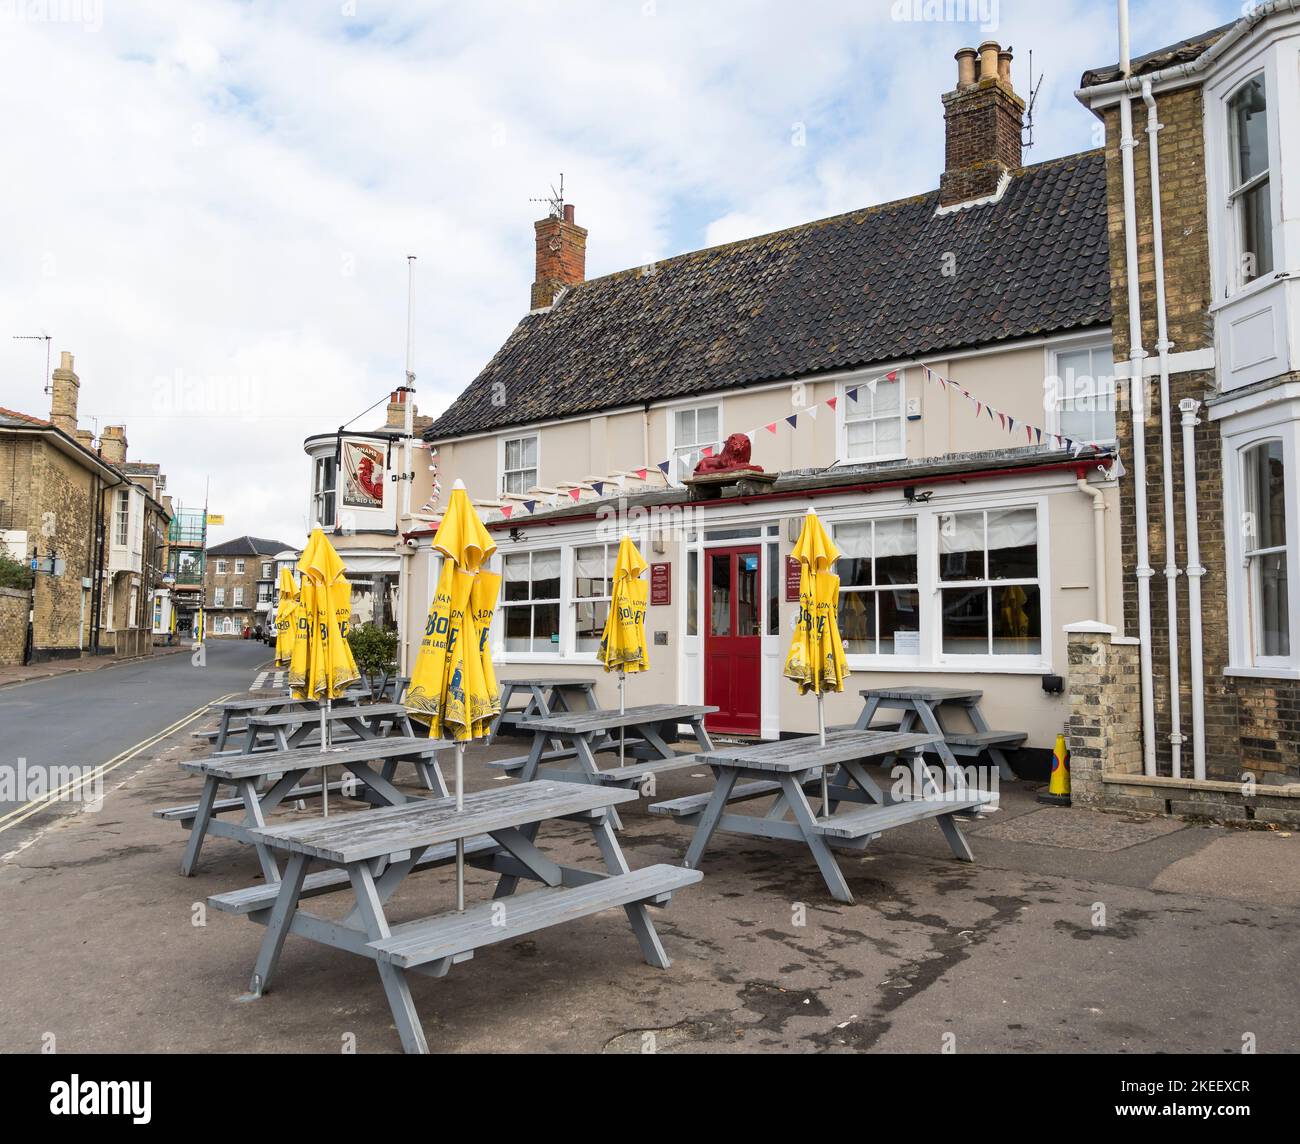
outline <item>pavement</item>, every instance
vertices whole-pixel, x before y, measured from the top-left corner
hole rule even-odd
[[[620,910],[482,950],[443,979],[410,979],[433,1051],[562,1053],[877,1052],[1239,1052],[1250,1037],[1260,1053],[1296,1052],[1300,1039],[1294,1016],[1300,996],[1300,837],[1041,806],[1028,785],[1004,784],[1002,809],[966,829],[978,863],[956,863],[932,820],[892,831],[842,863],[856,903],[831,901],[806,850],[792,844],[718,835],[703,860],[704,879],[653,916],[673,964],[666,972],[645,965]],[[239,843],[209,839],[195,878],[178,875],[183,832],[149,816],[152,808],[197,798],[197,784],[175,764],[203,750],[184,734],[162,744],[92,811],[60,817],[0,868],[0,899],[11,984],[0,991],[0,1052],[35,1052],[52,1036],[59,1052],[277,1052],[400,1051],[382,989],[370,962],[290,936],[274,990],[255,1002],[242,1001],[263,930],[245,919],[205,910],[205,896],[257,881],[257,863]],[[637,805],[622,809],[624,846],[632,866],[680,861],[690,832]],[[396,920],[451,907],[455,887],[447,869],[410,878],[393,901]],[[582,828],[562,823],[547,825],[540,841],[559,861],[597,862],[596,850]],[[518,740],[470,751],[466,769],[470,790],[504,784],[484,762],[520,750]],[[660,799],[708,789],[704,773],[688,769],[660,782]],[[472,869],[467,876],[470,900],[490,896],[492,879]],[[341,915],[346,895],[313,899],[313,909]]]

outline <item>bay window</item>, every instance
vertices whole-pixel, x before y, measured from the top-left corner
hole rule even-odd
[[[336,522],[335,511],[335,495],[337,472],[336,460],[333,454],[315,459],[313,469],[312,510],[315,524],[323,528],[333,528]]]
[[[1290,628],[1286,494],[1286,469],[1282,440],[1272,439],[1242,449],[1244,600],[1249,654],[1252,664],[1261,666],[1290,657]]]
[[[561,589],[561,554],[559,548],[504,555],[502,563],[503,585],[500,606],[503,618],[504,646],[506,653],[555,653],[559,651]]]
[[[1037,512],[1032,508],[1004,508],[939,514],[938,576],[941,587],[941,636],[943,653],[961,655],[1028,655],[1041,653],[1041,601],[1038,581]]]
[[[1257,75],[1240,86],[1228,100],[1228,121],[1231,171],[1228,199],[1235,221],[1237,275],[1240,286],[1270,272],[1274,269],[1270,191],[1270,166],[1266,86],[1263,75]]]
[[[904,435],[904,383],[902,371],[898,371],[894,380],[882,377],[873,386],[849,384],[836,406],[843,411],[845,437],[842,452],[845,460],[858,462],[899,458],[905,456]]]
[[[916,517],[845,523],[835,527],[834,538],[842,553],[835,567],[841,581],[838,617],[841,635],[847,654],[920,654],[920,600],[918,570],[917,521]]]

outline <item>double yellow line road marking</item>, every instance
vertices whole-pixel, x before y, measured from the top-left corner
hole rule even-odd
[[[141,753],[182,729],[207,712],[211,702],[219,702],[230,699],[239,693],[230,693],[215,700],[207,702],[169,726],[131,747],[77,779],[63,784],[40,798],[17,807],[0,816],[0,834],[58,801],[73,790],[102,779],[105,775],[133,759]]]

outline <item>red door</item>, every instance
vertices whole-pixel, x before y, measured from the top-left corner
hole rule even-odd
[[[718,706],[719,711],[705,719],[709,731],[756,736],[760,734],[761,625],[761,548],[748,548],[713,549],[705,552],[707,597],[704,646],[704,678],[705,704]]]

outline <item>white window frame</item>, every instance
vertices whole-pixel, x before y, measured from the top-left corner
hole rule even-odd
[[[898,416],[900,449],[894,452],[874,453],[868,456],[849,456],[848,427],[853,424],[885,422],[889,419],[888,415],[874,415],[875,395],[867,385],[867,381],[884,375],[873,372],[870,376],[840,382],[836,389],[837,455],[841,464],[862,464],[904,459],[907,455],[907,411],[908,395],[907,372],[902,366],[886,372],[896,372],[899,391],[899,403]],[[860,416],[864,404],[869,402],[873,412],[868,416]],[[856,401],[848,396],[850,390],[859,390]]]
[[[848,653],[849,669],[865,671],[923,671],[1001,674],[1043,674],[1053,672],[1052,577],[1050,559],[1050,493],[1011,490],[997,495],[967,495],[930,503],[890,506],[874,510],[831,508],[822,513],[829,530],[840,524],[905,517],[917,517],[918,572],[920,617],[920,655]],[[1037,512],[1038,572],[1035,581],[1014,580],[1005,583],[1035,582],[1039,589],[1041,652],[1034,654],[969,654],[942,651],[942,587],[956,585],[939,581],[939,517],[953,513],[1032,507]]]
[[[704,402],[694,401],[665,406],[666,417],[667,455],[670,463],[668,477],[671,483],[678,484],[691,474],[683,469],[680,459],[697,452],[707,445],[720,445],[726,441],[726,431],[724,421],[724,404],[721,400]],[[693,412],[696,416],[696,424],[698,430],[698,416],[701,410],[716,410],[717,426],[717,435],[711,440],[698,439],[691,442],[678,441],[677,420],[679,414]]]
[[[1275,107],[1273,102],[1275,88],[1267,68],[1260,67],[1234,85],[1222,98],[1222,128],[1227,157],[1224,200],[1230,216],[1227,228],[1231,271],[1228,277],[1228,291],[1235,293],[1248,288],[1256,282],[1271,279],[1277,267],[1277,242],[1275,201],[1279,181],[1273,178],[1276,155],[1274,138]],[[1265,99],[1265,132],[1268,144],[1268,164],[1265,170],[1243,181],[1238,171],[1239,143],[1231,105],[1234,99],[1256,80],[1262,82]],[[1242,261],[1245,250],[1244,198],[1249,191],[1264,185],[1268,186],[1269,214],[1267,229],[1269,244],[1270,268],[1247,279],[1242,278]]]
[[[1231,421],[1224,421],[1222,454],[1229,633],[1229,662],[1224,674],[1231,676],[1300,679],[1300,534],[1300,416],[1300,403],[1292,402],[1275,409],[1243,414],[1237,428]],[[1286,500],[1288,595],[1290,654],[1284,658],[1253,655],[1255,617],[1249,606],[1247,549],[1243,529],[1231,524],[1244,521],[1247,508],[1245,492],[1245,458],[1249,449],[1272,440],[1282,440],[1283,462],[1288,475]]]
[[[268,580],[272,578],[272,561],[263,561],[261,564],[261,579]]]
[[[1115,433],[1108,437],[1083,439],[1084,444],[1092,442],[1101,445],[1116,444],[1119,423],[1118,388],[1115,367],[1113,341],[1109,338],[1051,344],[1045,347],[1045,389],[1044,393],[1045,427],[1049,433],[1064,434],[1061,413],[1061,407],[1065,399],[1063,390],[1064,380],[1058,360],[1063,355],[1087,351],[1090,355],[1100,350],[1109,350],[1112,364],[1112,372],[1109,378],[1112,410],[1115,420]]]
[[[598,649],[588,651],[577,648],[577,612],[579,604],[612,604],[613,575],[619,544],[601,539],[594,539],[587,542],[574,541],[565,545],[569,558],[569,576],[567,582],[569,598],[562,614],[562,625],[567,625],[571,634],[569,641],[572,658],[596,662]],[[598,596],[577,596],[577,549],[601,547],[605,548],[606,594]],[[562,582],[562,597],[565,591],[566,582]],[[562,630],[561,641],[563,646],[565,636]],[[562,552],[562,568],[565,562]]]
[[[214,594],[213,607],[217,608],[221,608],[225,606],[225,588],[222,586],[214,588]]]
[[[504,435],[498,438],[498,495],[506,495],[508,479],[511,474],[534,472],[534,479],[528,487],[517,491],[512,495],[526,495],[529,488],[539,485],[541,477],[541,433],[535,431]],[[534,465],[509,470],[506,463],[509,444],[526,441],[531,439],[534,443]]]
[[[131,497],[129,489],[120,489],[118,495],[114,518],[114,543],[116,547],[126,548],[130,546],[131,524]]]
[[[227,571],[227,560],[220,558],[215,560],[215,575],[225,575]]]
[[[324,530],[336,527],[338,508],[338,467],[336,454],[331,452],[326,455],[313,457],[311,508],[312,522],[320,525]],[[326,485],[324,481],[324,473],[327,466],[332,470],[332,484]],[[331,510],[327,515],[324,511],[325,503],[328,498]]]
[[[240,608],[244,607],[244,590],[243,586],[234,586],[232,596],[232,607],[236,608]]]
[[[878,603],[881,593],[892,590],[915,591],[918,596],[918,625],[923,622],[924,608],[921,598],[922,587],[920,530],[923,524],[914,511],[897,513],[877,514],[865,518],[837,520],[833,526],[833,533],[838,533],[838,529],[870,524],[872,532],[872,581],[870,585],[857,586],[845,584],[843,570],[839,572],[841,580],[840,597],[842,602],[847,595],[859,595],[872,601],[876,632],[876,643],[879,644]],[[875,582],[875,568],[876,553],[875,534],[876,526],[884,521],[912,520],[918,546],[915,556],[917,563],[917,581],[911,584],[883,585]],[[841,634],[845,641],[846,653],[854,658],[871,659],[887,662],[908,663],[920,659],[919,655],[911,656],[894,652],[848,652],[848,637],[844,637],[841,624]],[[841,556],[836,565],[837,571],[846,558],[843,554],[844,544],[835,536],[836,543],[841,550]],[[923,637],[918,627],[918,641]]]
[[[245,574],[246,568],[246,561],[242,558],[237,558],[234,562],[234,571],[236,575],[241,575]]]
[[[554,542],[524,546],[513,546],[504,552],[499,549],[493,560],[494,570],[503,576],[500,594],[493,622],[498,629],[493,641],[504,662],[552,662],[569,658],[572,646],[571,625],[566,624],[566,585],[572,569],[571,542]],[[508,602],[505,595],[504,566],[505,557],[526,555],[531,559],[534,553],[557,551],[560,558],[558,598],[540,597],[526,601]],[[558,642],[552,651],[505,651],[507,609],[529,608],[530,612],[538,604],[558,606],[559,621]],[[530,643],[534,640],[530,623]]]

